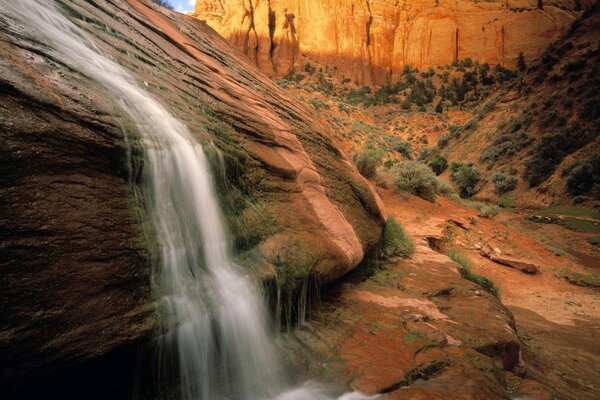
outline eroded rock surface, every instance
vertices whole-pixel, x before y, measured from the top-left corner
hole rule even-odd
[[[497,1],[485,2],[433,0],[404,1],[380,0],[316,0],[308,1],[286,0],[196,0],[195,17],[203,20],[234,44],[262,70],[272,76],[281,77],[310,60],[315,60],[320,64],[361,84],[381,84],[408,65],[422,69],[450,63],[454,60],[469,57],[479,61],[515,68],[519,52],[523,52],[527,60],[533,60],[568,27],[591,2],[555,0],[542,2],[542,8],[534,1]]]
[[[0,131],[1,147],[0,226],[0,321],[1,383],[7,385],[92,358],[146,338],[154,327],[149,275],[154,246],[151,230],[144,230],[144,203],[134,200],[133,191],[139,178],[136,167],[143,161],[132,124],[123,115],[115,99],[69,65],[69,59],[53,51],[44,39],[30,29],[20,29],[0,11]],[[98,47],[132,73],[139,84],[160,101],[201,141],[213,161],[215,176],[235,245],[245,267],[279,277],[280,282],[291,284],[312,272],[324,281],[335,280],[353,268],[379,239],[383,217],[380,200],[330,138],[329,131],[302,103],[288,96],[211,29],[199,21],[159,7],[149,1],[68,1],[59,3],[60,10],[84,30]],[[125,132],[132,147],[128,153]],[[134,167],[128,174],[129,157]]]

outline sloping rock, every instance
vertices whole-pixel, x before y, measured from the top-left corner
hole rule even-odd
[[[519,52],[523,52],[527,60],[533,60],[574,21],[582,8],[587,8],[593,2],[544,1],[541,10],[535,1],[493,1],[487,2],[457,1],[439,1],[345,0],[341,1],[323,0],[304,1],[288,0],[197,0],[195,10],[197,18],[204,20],[243,52],[262,70],[272,76],[280,77],[301,66],[310,58],[332,71],[351,78],[359,84],[383,84],[393,74],[400,73],[405,65],[426,69],[432,66],[448,64],[454,60],[470,57],[483,63],[498,64],[514,68]]]
[[[502,256],[492,253],[485,251],[481,251],[481,255],[487,258],[496,263],[514,268],[526,273],[535,274],[539,271],[539,267],[532,263],[528,261],[518,259],[507,256]]]
[[[0,138],[1,146],[0,225],[0,360],[0,383],[4,386],[92,358],[145,339],[153,329],[154,316],[150,289],[150,267],[155,251],[152,233],[145,225],[143,201],[134,198],[139,163],[144,162],[133,127],[110,94],[102,92],[89,78],[69,67],[69,61],[56,54],[34,30],[20,28],[0,11]],[[216,181],[237,251],[248,269],[276,275],[287,284],[311,273],[323,281],[334,280],[354,268],[379,239],[384,216],[379,198],[330,138],[329,129],[311,111],[280,89],[204,23],[154,5],[150,0],[115,1],[99,0],[92,2],[74,0],[59,3],[62,11],[87,32],[93,43],[131,72],[135,79],[182,121],[203,144],[213,163]],[[132,146],[126,147],[125,132]]]

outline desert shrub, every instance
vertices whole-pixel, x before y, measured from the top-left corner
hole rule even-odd
[[[307,62],[304,66],[304,68],[303,68],[305,72],[311,74],[311,75],[315,73],[316,72],[316,68],[309,62]]]
[[[580,111],[580,116],[585,119],[592,120],[597,120],[600,116],[600,97],[589,99],[582,103]]]
[[[318,111],[322,109],[330,109],[330,105],[321,100],[317,98],[312,98],[308,101],[310,105],[311,105]]]
[[[467,165],[460,163],[453,162],[451,166],[452,170],[451,179],[458,189],[460,196],[464,198],[471,197],[475,192],[475,188],[480,179],[479,174],[475,167],[471,164]]]
[[[428,163],[428,165],[433,171],[436,175],[441,175],[447,168],[448,167],[448,163],[447,158],[439,154],[436,154],[432,160]]]
[[[570,61],[564,65],[563,70],[570,73],[579,71],[586,67],[587,61],[585,58],[581,58],[577,60]]]
[[[396,221],[394,217],[389,217],[384,227],[380,247],[380,253],[383,258],[388,258],[396,256],[407,258],[411,257],[414,251],[414,243],[406,234],[402,226]]]
[[[463,278],[475,283],[480,286],[485,290],[497,297],[499,296],[499,292],[494,282],[490,279],[481,275],[474,273],[471,268],[470,262],[467,256],[461,253],[455,249],[449,249],[448,255],[452,260],[461,266],[460,273]]]
[[[600,155],[595,155],[581,163],[577,164],[571,169],[567,182],[567,191],[574,196],[587,194],[591,192],[595,186],[600,188]]]
[[[441,191],[446,189],[440,182],[439,178],[435,175],[431,169],[421,162],[413,161],[407,161],[394,168],[391,170],[392,182],[392,186],[395,190],[404,191],[418,196],[430,201],[434,201],[436,195],[441,193]]]
[[[367,147],[363,152],[357,153],[352,153],[352,159],[359,171],[364,177],[368,178],[372,178],[375,176],[377,168],[381,162],[383,156],[383,152],[381,150],[370,147]]]
[[[547,135],[541,138],[533,150],[533,155],[528,161],[525,173],[525,177],[531,188],[537,186],[543,182],[554,173],[555,169],[567,155],[580,148],[591,139],[592,134],[581,130],[580,126],[574,126],[559,133]]]
[[[436,154],[437,154],[437,150],[435,148],[425,147],[423,147],[416,160],[423,161],[427,159]]]
[[[413,158],[413,150],[411,145],[407,141],[400,137],[392,135],[385,135],[383,138],[385,146],[389,151],[393,151],[397,152],[401,154],[405,157],[410,160]]]
[[[500,209],[498,206],[492,205],[484,205],[486,204],[479,206],[479,212],[481,216],[488,218],[492,218],[500,213]]]
[[[524,132],[514,135],[503,134],[497,137],[480,155],[480,161],[484,162],[486,161],[492,163],[497,161],[502,158],[511,156],[517,153],[521,149],[529,145],[533,142],[532,138]],[[517,130],[521,128],[519,123]],[[514,129],[514,125],[511,129]]]
[[[502,194],[506,193],[515,189],[517,185],[517,178],[514,176],[505,174],[501,172],[497,172],[493,174],[491,180],[495,186],[497,194]]]

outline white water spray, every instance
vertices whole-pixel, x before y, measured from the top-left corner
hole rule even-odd
[[[50,0],[0,0],[0,15],[25,24],[15,28],[44,39],[65,63],[102,85],[107,92],[113,94],[119,105],[134,123],[140,136],[146,156],[144,167],[145,194],[160,250],[160,262],[153,274],[153,281],[163,312],[162,350],[175,356],[178,362],[182,400],[246,399],[251,400],[275,398],[285,400],[329,399],[317,386],[309,384],[285,391],[279,366],[267,334],[265,309],[254,284],[231,259],[220,210],[206,157],[200,145],[192,136],[185,125],[176,119],[157,101],[140,87],[133,77],[122,67],[103,54],[83,31],[65,17]],[[367,398],[352,392],[339,398],[346,400]]]

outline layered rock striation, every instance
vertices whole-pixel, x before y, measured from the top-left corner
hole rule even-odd
[[[318,0],[309,1],[287,0],[196,0],[195,16],[207,23],[236,46],[262,70],[273,77],[282,77],[311,60],[361,84],[382,84],[399,72],[407,65],[421,69],[448,64],[454,60],[470,57],[483,63],[496,64],[514,68],[521,51],[529,61],[535,58],[551,43],[556,40],[591,2],[558,0],[546,1],[492,1],[488,2],[436,0],[397,1],[387,0]]]
[[[25,382],[49,398],[41,381],[55,371],[112,354],[127,346],[135,360],[136,347],[151,337],[155,317],[150,281],[151,265],[156,256],[155,240],[145,217],[144,200],[138,196],[139,168],[144,159],[133,125],[119,108],[118,100],[74,68],[39,35],[23,29],[0,10],[0,45],[3,56],[0,65],[0,232],[0,386],[13,388],[18,394]],[[232,238],[241,265],[293,289],[298,281],[310,275],[322,281],[333,281],[355,267],[378,241],[385,216],[379,199],[330,137],[329,130],[308,108],[284,92],[204,23],[160,7],[148,0],[86,2],[77,0],[58,3],[61,11],[84,30],[98,47],[132,73],[133,78],[187,126],[202,143],[211,159],[217,187],[225,209]],[[135,366],[124,371],[107,363],[106,376],[94,371],[103,391],[111,375],[134,377]],[[82,389],[98,397],[119,398],[115,393],[103,395],[87,382]],[[67,395],[65,385],[57,389]]]

